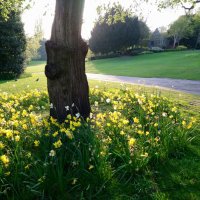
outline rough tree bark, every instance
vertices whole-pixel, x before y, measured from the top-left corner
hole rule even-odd
[[[47,82],[49,97],[51,105],[50,112],[50,116],[57,118],[59,122],[63,122],[68,114],[74,114],[80,113],[84,118],[88,117],[90,112],[89,95],[89,89],[87,80],[85,72],[85,59],[88,49],[88,47],[81,37],[82,16],[83,12],[84,4],[84,0],[56,0],[55,16],[52,28],[51,39],[46,42],[47,60],[47,64],[45,68],[45,73],[47,77]]]

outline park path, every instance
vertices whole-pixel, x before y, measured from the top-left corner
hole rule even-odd
[[[115,82],[125,83],[134,84],[138,84],[142,85],[155,86],[162,87],[170,89],[182,91],[187,93],[196,94],[200,95],[200,81],[186,80],[177,79],[163,78],[143,78],[135,77],[117,76],[109,75],[95,74],[87,73],[87,78],[89,79],[102,81]]]

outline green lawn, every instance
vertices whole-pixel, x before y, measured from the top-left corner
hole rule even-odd
[[[86,73],[96,73],[114,75],[128,76],[137,77],[155,77],[168,78],[181,79],[200,80],[200,51],[191,50],[189,51],[167,52],[142,55],[129,57],[128,56],[115,58],[90,61],[86,62]],[[26,72],[29,73],[33,73],[44,72],[45,62],[39,61],[34,61],[27,67]]]
[[[156,77],[182,79],[200,80],[200,51],[180,51],[178,52],[168,52],[143,55],[131,57],[123,57],[108,59],[91,61],[86,64],[88,73],[97,73],[115,75],[129,76],[138,77]]]

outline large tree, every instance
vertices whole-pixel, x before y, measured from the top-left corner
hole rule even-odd
[[[113,4],[112,6],[110,5],[98,8],[98,13],[99,15],[94,27],[91,33],[91,40],[90,38],[89,43],[91,50],[95,53],[106,53],[124,50],[135,45],[138,45],[140,37],[140,26],[139,21],[137,17],[133,16],[132,11],[129,9],[125,9],[119,4]]]
[[[79,114],[84,118],[88,117],[90,112],[89,95],[89,89],[87,80],[85,72],[85,59],[88,49],[86,42],[85,43],[81,37],[82,16],[84,5],[84,0],[56,0],[56,5],[54,22],[53,22],[51,38],[50,40],[46,42],[47,60],[47,64],[45,68],[45,73],[47,77],[48,89],[51,107],[50,110],[50,115],[55,118],[56,118],[61,122],[63,122],[68,114],[71,114],[79,116]]]
[[[191,22],[187,16],[180,16],[176,21],[171,24],[169,30],[168,29],[169,36],[173,37],[173,48],[175,48],[176,44],[179,45],[180,40],[185,37],[185,38],[190,35],[191,30],[190,25]]]

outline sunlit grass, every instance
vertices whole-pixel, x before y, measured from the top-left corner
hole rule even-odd
[[[189,50],[191,51],[167,52],[159,53],[143,55],[136,56],[122,57],[115,58],[90,61],[86,63],[86,71],[89,73],[96,73],[105,74],[126,76],[139,77],[147,77],[168,78],[181,79],[200,80],[200,51],[195,51]]]
[[[86,62],[86,72],[89,73],[105,74],[126,76],[139,77],[151,77],[168,78],[181,79],[200,80],[200,51],[190,50],[191,51],[168,52],[143,55],[128,57],[129,56],[123,57],[90,61]],[[44,73],[45,62],[39,61],[40,62],[34,61],[27,67],[26,72],[29,73]]]

